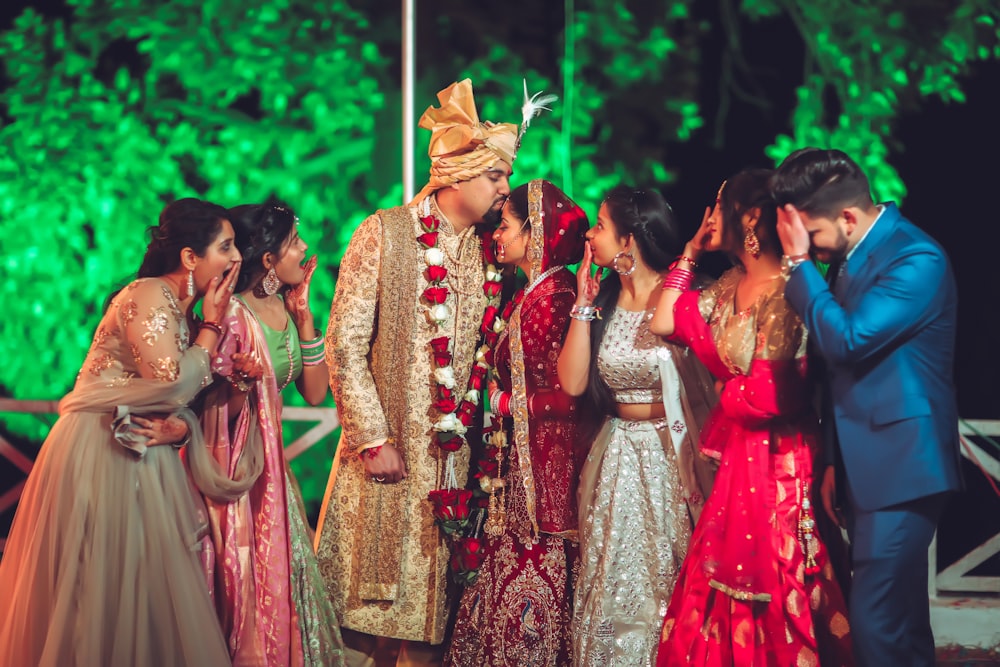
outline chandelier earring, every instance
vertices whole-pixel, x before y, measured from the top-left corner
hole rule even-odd
[[[636,265],[634,254],[623,250],[618,252],[614,257],[612,261],[612,267],[620,276],[628,276],[632,274]],[[623,267],[621,266],[622,260],[626,260],[627,266]]]
[[[748,253],[755,259],[759,258],[761,251],[759,240],[755,232],[755,226],[749,226],[747,229],[744,240],[744,250]]]
[[[255,295],[262,298],[274,295],[280,287],[281,283],[277,276],[275,269],[272,266],[255,288],[254,291]]]
[[[187,294],[180,297],[182,298],[193,297],[195,294],[195,286],[193,274],[193,269],[190,269],[186,281],[186,286]]]

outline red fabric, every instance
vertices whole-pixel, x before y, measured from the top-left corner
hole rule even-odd
[[[524,349],[524,362],[528,397],[535,413],[530,422],[530,446],[536,486],[536,511],[539,528],[542,532],[556,533],[577,528],[576,484],[579,473],[576,452],[576,401],[558,390],[559,396],[552,395],[558,383],[557,368],[558,354],[570,323],[569,312],[575,300],[575,276],[566,269],[549,277],[529,294],[521,310],[521,337]],[[498,379],[504,391],[511,391],[509,338],[504,337],[495,353],[495,366]],[[548,411],[543,410],[547,404],[554,409]],[[511,426],[505,421],[509,433]]]
[[[657,665],[756,665],[779,667],[802,664],[853,665],[845,603],[822,542],[816,557],[820,572],[807,575],[799,522],[811,512],[803,507],[804,497],[812,495],[812,508],[820,508],[812,467],[819,452],[818,423],[810,407],[804,360],[777,362],[753,359],[747,375],[733,375],[720,361],[709,327],[697,309],[697,292],[683,294],[675,309],[675,337],[691,347],[708,368],[726,380],[719,403],[702,432],[702,451],[722,458],[713,489],[697,525],[665,618]]]
[[[541,268],[542,272],[553,266],[574,264],[580,261],[583,256],[586,233],[589,229],[589,223],[585,213],[577,204],[563,194],[559,188],[547,181],[543,181],[542,192],[544,236],[545,245]]]
[[[569,325],[569,311],[575,299],[575,277],[567,270],[561,270],[534,288],[524,301],[521,317],[521,330],[527,391],[535,412],[529,419],[530,463],[535,482],[536,516],[541,533],[536,543],[528,545],[521,540],[530,533],[530,520],[526,512],[525,490],[520,481],[522,466],[513,443],[511,419],[503,419],[508,435],[505,498],[507,521],[505,533],[498,537],[486,536],[485,556],[475,583],[464,591],[458,610],[452,641],[444,665],[481,665],[488,667],[517,664],[570,665],[571,572],[578,552],[574,543],[558,534],[577,529],[576,486],[579,474],[575,450],[577,430],[575,400],[556,397],[558,355]],[[511,389],[511,359],[507,336],[494,352],[498,379],[505,392]]]

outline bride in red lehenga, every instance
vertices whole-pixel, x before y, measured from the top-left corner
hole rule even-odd
[[[813,467],[819,451],[817,419],[811,405],[806,370],[806,333],[800,319],[786,301],[775,226],[776,214],[767,189],[768,170],[746,170],[722,185],[714,207],[668,277],[650,330],[687,344],[724,385],[719,403],[702,432],[702,452],[722,460],[712,492],[704,508],[664,620],[657,665],[786,667],[802,665],[853,666],[845,603],[824,544],[817,533]],[[689,289],[693,266],[702,250],[725,249],[737,262],[711,287],[700,292]]]
[[[480,469],[491,473],[481,477],[483,489],[492,494],[485,530],[485,553],[476,582],[464,590],[445,665],[493,667],[516,664],[553,666],[570,664],[569,637],[571,574],[577,551],[576,483],[579,472],[575,450],[577,427],[574,400],[559,389],[556,366],[575,298],[576,277],[564,265],[580,261],[589,224],[583,211],[550,182],[535,179],[511,192],[495,237],[498,261],[521,268],[529,283],[515,295],[508,309],[508,324],[495,345],[494,364],[501,387],[491,391],[491,410],[502,418],[502,429],[494,435]]]

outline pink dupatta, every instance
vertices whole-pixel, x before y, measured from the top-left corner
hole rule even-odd
[[[246,402],[238,415],[230,416],[228,406],[231,388],[226,382],[217,382],[206,398],[202,421],[208,451],[225,470],[237,475],[242,458],[263,456],[263,471],[247,493],[233,502],[218,502],[206,497],[215,561],[206,568],[211,579],[214,575],[215,601],[234,665],[303,665],[304,659],[301,636],[291,589],[291,538],[287,508],[294,500],[287,495],[280,418],[280,397],[263,332],[249,308],[234,298],[224,323],[226,333],[212,362],[212,371],[224,377],[232,373],[231,355],[238,352],[255,354],[263,363],[265,374],[248,393]]]

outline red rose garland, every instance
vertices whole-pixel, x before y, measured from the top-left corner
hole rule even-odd
[[[504,322],[497,318],[501,281],[500,271],[495,267],[488,236],[482,238],[483,257],[487,262],[483,287],[487,301],[480,327],[488,343],[478,348],[465,393],[456,392],[454,370],[452,366],[452,340],[444,334],[429,341],[434,362],[433,370],[437,389],[437,399],[433,406],[442,414],[432,427],[436,433],[439,447],[450,455],[465,443],[465,433],[472,423],[480,398],[486,374],[492,363],[492,346]],[[422,232],[416,239],[425,248],[424,257],[427,267],[425,274],[428,285],[421,294],[427,305],[430,319],[440,327],[452,316],[446,301],[451,291],[446,283],[448,272],[444,265],[444,254],[438,246],[439,220],[429,213],[420,217]],[[468,541],[476,538],[463,537],[462,532],[469,523],[469,505],[472,495],[471,491],[453,488],[453,475],[446,475],[447,488],[431,491],[429,495],[435,519],[444,532],[458,540],[455,545],[465,554],[454,559],[452,565],[468,565],[475,557],[476,548]],[[455,572],[457,578],[465,583],[475,576],[474,570],[463,567]]]

